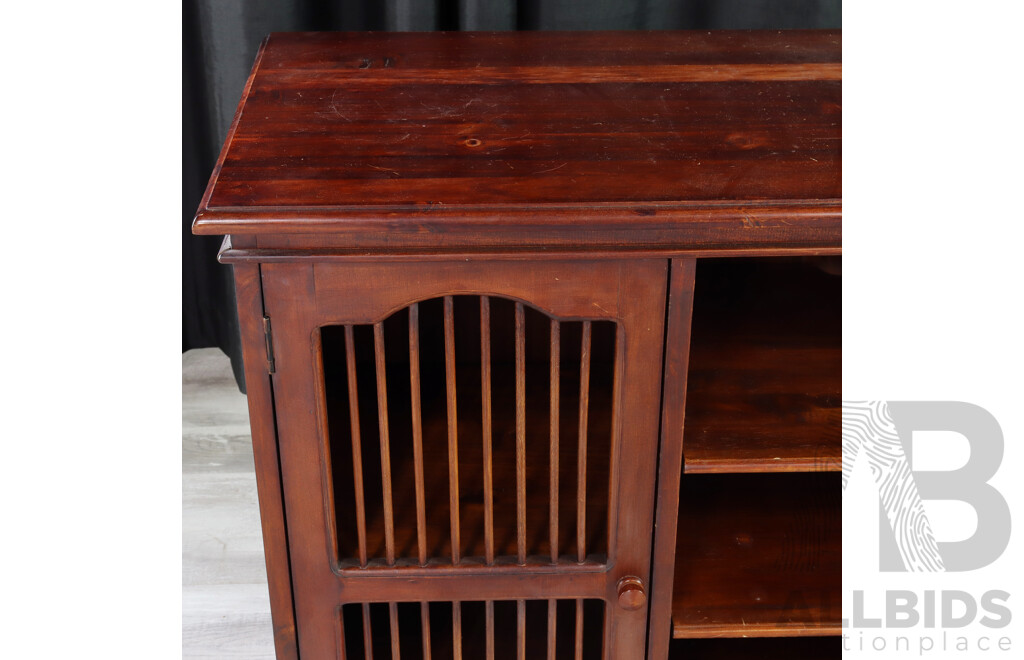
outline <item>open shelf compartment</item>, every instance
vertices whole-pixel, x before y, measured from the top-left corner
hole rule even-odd
[[[841,633],[841,474],[824,472],[797,474],[684,475],[682,479],[672,612],[674,638],[809,636],[834,635]]]
[[[688,472],[784,472],[840,470],[841,380],[841,282],[839,257],[818,258],[701,259],[697,266],[684,435],[684,470]]]

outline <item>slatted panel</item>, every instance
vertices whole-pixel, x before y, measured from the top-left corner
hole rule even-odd
[[[414,304],[375,324],[321,327],[321,340],[339,565],[343,570],[379,566],[454,566],[604,563],[607,555],[611,432],[613,426],[616,325],[610,321],[554,319],[523,303],[494,296],[446,296]]]
[[[516,658],[546,658],[550,660],[601,659],[602,655],[604,601],[589,600],[549,600],[400,603],[347,604],[343,608],[337,626],[346,658],[375,660],[404,658],[486,659],[509,660]]]

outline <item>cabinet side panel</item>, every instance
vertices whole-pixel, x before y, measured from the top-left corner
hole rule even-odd
[[[262,320],[264,316],[259,264],[236,264],[234,270],[237,306],[242,340],[247,394],[263,537],[276,651],[278,660],[298,660],[292,590],[283,505],[273,398],[265,353]]]
[[[312,266],[297,264],[264,264],[261,268],[266,313],[271,318],[276,369],[273,378],[279,451],[292,576],[298,644],[301,656],[307,658],[339,658],[335,610],[339,604],[340,584],[332,570],[330,540],[327,535],[328,503],[326,485],[323,479],[324,452],[322,443],[324,423],[319,403],[319,377],[320,349]]]
[[[669,299],[668,303],[660,448],[652,573],[649,642],[649,659],[662,660],[668,657],[671,634],[672,595],[679,499],[679,491],[683,452],[683,431],[696,258],[671,260]]]

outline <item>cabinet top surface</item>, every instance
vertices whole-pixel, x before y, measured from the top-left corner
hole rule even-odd
[[[808,228],[832,226],[828,244],[837,244],[841,202],[841,33],[837,31],[734,32],[274,33],[263,44],[194,224],[195,233],[216,234],[336,232],[378,221],[384,227],[430,232],[470,224],[480,229],[499,224],[577,232],[583,244],[600,242],[600,228],[705,223],[708,232],[721,222],[763,227],[757,216],[786,219]]]

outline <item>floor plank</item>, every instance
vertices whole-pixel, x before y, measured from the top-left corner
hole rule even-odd
[[[183,659],[274,659],[274,647],[246,401],[235,384],[227,357],[218,349],[197,349],[183,353],[182,431],[182,625]]]

